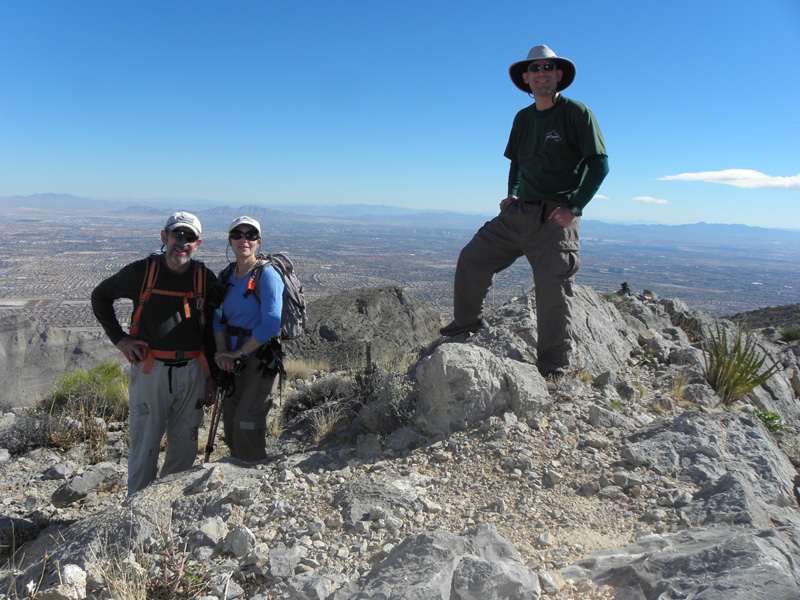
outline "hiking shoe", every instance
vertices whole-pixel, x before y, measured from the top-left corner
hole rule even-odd
[[[557,369],[548,373],[544,376],[546,385],[549,392],[554,392],[560,389],[565,379],[565,372],[559,369]]]
[[[443,336],[449,337],[464,333],[473,333],[482,328],[488,327],[488,323],[482,317],[479,320],[471,324],[463,326],[457,325],[455,321],[440,329],[439,333]]]

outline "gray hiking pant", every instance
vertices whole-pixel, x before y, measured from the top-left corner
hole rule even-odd
[[[148,375],[142,372],[143,362],[131,367],[129,386],[129,415],[130,449],[128,463],[128,492],[129,496],[148,485],[156,479],[159,453],[162,437],[166,431],[167,441],[165,460],[160,473],[161,477],[191,468],[198,453],[198,433],[203,417],[206,377],[202,366],[197,359],[191,359],[183,366],[171,366],[156,359]]]
[[[224,397],[222,412],[224,431],[224,439],[230,450],[232,456],[248,462],[256,462],[266,458],[266,437],[267,416],[272,404],[272,396],[276,390],[279,379],[273,376],[264,377],[258,368],[260,360],[252,356],[245,361],[245,371],[234,377],[235,387],[233,395]]]
[[[500,214],[482,227],[460,253],[454,283],[454,316],[456,324],[464,326],[475,322],[482,316],[485,297],[492,282],[493,275],[509,267],[520,256],[525,255],[532,268],[534,281],[537,318],[537,354],[539,372],[546,374],[556,369],[565,369],[569,364],[571,356],[571,303],[573,278],[579,267],[579,219],[575,219],[566,229],[548,217],[556,205],[549,203],[535,205],[517,201],[502,210]]]

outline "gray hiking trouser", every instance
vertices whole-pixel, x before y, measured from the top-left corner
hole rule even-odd
[[[182,366],[171,366],[156,359],[148,375],[142,372],[144,362],[131,366],[129,387],[129,415],[130,449],[128,463],[128,492],[129,496],[148,485],[156,479],[161,439],[166,431],[167,441],[165,460],[160,473],[161,477],[191,468],[198,453],[198,432],[202,421],[206,382],[206,375],[198,359],[190,359]]]
[[[224,439],[230,450],[232,456],[248,462],[255,462],[266,458],[266,437],[267,416],[272,404],[272,396],[277,388],[279,378],[274,376],[262,376],[263,371],[258,369],[261,360],[252,356],[245,361],[245,369],[241,374],[234,376],[235,388],[232,395],[224,397],[222,412],[224,431]]]
[[[516,201],[503,209],[499,215],[484,225],[461,251],[457,266],[454,285],[454,316],[456,324],[463,326],[476,322],[483,314],[484,300],[495,274],[509,267],[520,256],[525,255],[532,268],[534,281],[537,318],[537,354],[539,372],[546,374],[556,369],[564,369],[569,365],[571,354],[571,303],[573,278],[579,267],[579,219],[575,219],[566,229],[552,219],[546,219],[557,205],[550,203],[536,205]]]

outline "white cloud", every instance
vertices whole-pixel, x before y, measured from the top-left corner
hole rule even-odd
[[[597,199],[606,200],[610,200],[610,198],[606,196],[599,194],[597,194],[592,198]]]
[[[781,189],[800,190],[800,175],[789,177],[780,177],[770,176],[754,170],[740,169],[728,169],[729,170],[692,173],[686,173],[661,177],[660,180],[699,181],[731,185],[742,188],[755,189]]]
[[[633,200],[638,202],[654,204],[659,204],[663,205],[665,204],[669,204],[669,201],[665,199],[659,199],[651,197],[645,196],[640,196],[638,197],[634,197]]]

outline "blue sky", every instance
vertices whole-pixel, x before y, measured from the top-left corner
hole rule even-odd
[[[608,147],[611,172],[585,213],[590,219],[678,224],[702,221],[800,229],[800,4],[797,0],[640,2],[564,0],[550,4],[511,1],[281,2],[0,0],[0,197],[52,192],[95,198],[161,198],[211,201],[218,204],[361,203],[493,213],[505,193],[508,164],[503,153],[514,114],[532,101],[511,84],[506,69],[540,42],[577,64],[577,80],[564,94],[588,105],[596,115]]]

